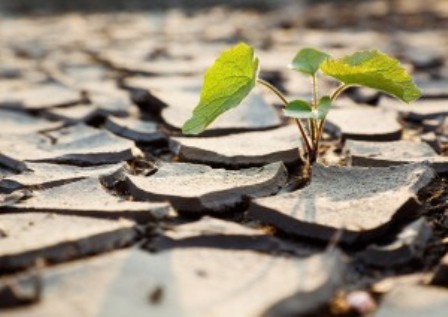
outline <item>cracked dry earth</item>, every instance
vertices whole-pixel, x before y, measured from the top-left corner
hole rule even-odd
[[[190,15],[175,10],[160,14],[109,14],[53,16],[33,18],[1,18],[0,33],[0,316],[249,316],[446,316],[448,309],[448,137],[448,32],[440,30],[410,32],[314,30],[288,26],[285,11],[265,13],[215,9]],[[423,91],[423,98],[412,105],[400,105],[386,96],[363,89],[350,90],[335,106],[326,124],[320,163],[314,166],[311,185],[300,188],[301,163],[297,149],[299,145],[295,128],[280,116],[275,99],[257,89],[241,107],[225,115],[200,137],[185,137],[178,131],[198,99],[203,71],[224,47],[242,38],[253,43],[259,52],[262,70],[261,76],[284,88],[289,97],[307,95],[308,83],[284,67],[299,47],[314,46],[329,50],[335,55],[373,45],[400,58],[412,72]],[[269,26],[271,35],[262,27]]]

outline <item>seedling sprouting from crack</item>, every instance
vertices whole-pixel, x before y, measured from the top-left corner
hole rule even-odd
[[[245,43],[240,43],[222,53],[212,66],[206,71],[199,103],[193,111],[193,115],[184,125],[182,130],[184,134],[198,134],[205,130],[213,121],[223,113],[239,105],[258,83],[266,87],[279,97],[284,107],[283,111],[284,115],[293,118],[297,126],[304,145],[305,155],[309,168],[316,160],[326,118],[331,106],[344,90],[353,86],[364,86],[382,91],[407,103],[414,101],[420,97],[421,93],[410,76],[397,60],[376,50],[360,51],[336,60],[326,53],[313,48],[304,48],[297,53],[292,62],[291,68],[310,77],[312,84],[312,97],[310,101],[297,99],[290,101],[274,86],[258,77],[259,61],[254,55],[254,49]],[[341,83],[334,91],[327,95],[320,97],[318,90],[318,71],[335,79]]]

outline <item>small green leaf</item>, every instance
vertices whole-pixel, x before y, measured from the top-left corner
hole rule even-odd
[[[245,43],[241,43],[223,52],[211,67],[206,71],[202,90],[199,103],[193,111],[192,117],[183,125],[182,132],[186,134],[197,134],[201,132],[219,116],[228,110],[239,105],[255,86],[258,72],[258,58],[254,57],[254,49]]]
[[[317,50],[313,48],[304,48],[299,51],[294,58],[291,65],[292,68],[303,73],[313,75],[319,70],[320,65],[323,61],[329,57],[329,55],[321,51]]]
[[[331,107],[331,101],[330,97],[326,96],[325,96],[321,98],[319,102],[318,109],[317,107],[318,116],[317,118],[321,120],[325,118],[327,115]]]
[[[394,96],[408,103],[417,99],[421,96],[421,92],[412,80],[410,76],[397,60],[376,50],[361,51],[339,59],[326,59],[320,66],[322,72],[348,85],[359,85],[377,89]]]
[[[283,111],[285,116],[286,116],[299,119],[316,119],[317,117],[317,111],[313,111],[312,107],[308,102],[301,100],[296,100],[289,102],[287,106]]]

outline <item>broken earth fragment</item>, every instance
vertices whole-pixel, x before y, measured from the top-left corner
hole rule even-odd
[[[191,249],[177,249],[156,254],[150,254],[137,249],[128,249],[90,258],[84,261],[61,265],[45,269],[42,273],[44,295],[40,304],[7,311],[9,317],[30,316],[79,316],[79,308],[81,302],[83,316],[88,317],[98,316],[99,311],[106,316],[120,316],[128,314],[137,317],[151,316],[156,317],[170,316],[221,317],[236,316],[259,317],[271,307],[289,297],[294,296],[299,303],[306,303],[305,307],[296,307],[296,311],[309,314],[321,310],[339,283],[344,264],[340,256],[330,253],[321,254],[308,258],[300,259],[289,257],[279,257],[247,251],[194,248]],[[94,280],[95,284],[80,282]]]
[[[59,164],[35,163],[28,163],[27,166],[28,170],[20,174],[8,176],[0,180],[0,192],[11,192],[16,190],[25,188],[30,189],[44,189],[56,186],[86,178],[93,177],[97,177],[110,174],[116,172],[125,167],[124,163],[86,167],[82,167]]]
[[[8,233],[7,237],[0,239],[0,271],[5,272],[20,270],[33,266],[38,258],[52,263],[64,261],[79,257],[107,251],[128,245],[138,236],[133,223],[125,220],[115,221],[82,217],[64,216],[46,213],[26,213],[22,214],[6,214],[0,215],[0,222]]]
[[[420,100],[408,105],[403,104],[395,100],[388,98],[383,98],[380,102],[380,107],[384,109],[389,110],[397,111],[406,119],[412,121],[420,122],[423,120],[435,118],[441,116],[448,116],[448,101],[444,99],[440,100]]]
[[[125,118],[109,117],[106,122],[105,126],[108,130],[117,135],[134,141],[136,142],[147,143],[161,142],[166,141],[166,137],[160,130],[158,124],[154,122],[138,120],[139,119]]]
[[[372,108],[365,106],[354,106],[340,109],[333,109],[328,116],[324,128],[328,133],[347,139],[371,141],[386,141],[397,140],[401,138],[402,130],[402,126],[398,123],[398,118],[395,112]]]
[[[415,195],[435,178],[435,172],[425,164],[410,164],[402,166],[385,168],[324,167],[320,165],[314,165],[311,184],[307,187],[293,192],[270,197],[256,199],[251,201],[247,214],[252,218],[273,226],[281,232],[289,235],[327,241],[331,239],[337,231],[342,230],[341,242],[345,244],[364,243],[372,242],[379,237],[383,237],[395,226],[404,222],[409,222],[416,214],[420,207]]]
[[[324,253],[315,255],[305,260],[307,265],[303,267],[301,280],[301,284],[297,292],[291,296],[278,302],[262,314],[263,317],[292,316],[323,316],[329,314],[329,304],[336,292],[342,285],[346,266],[343,254],[339,250],[330,249]]]
[[[435,317],[445,317],[448,310],[448,291],[445,289],[436,287],[415,285],[407,285],[403,284],[396,287],[389,293],[385,297],[380,305],[380,309],[376,312],[375,317],[395,317],[399,316],[414,317],[428,316]]]
[[[352,166],[382,167],[407,164],[412,163],[427,162],[434,170],[440,174],[444,174],[448,173],[448,158],[443,156],[439,156],[427,143],[420,143],[404,140],[389,142],[370,142],[354,141],[348,140],[345,145],[345,150],[348,156],[349,162]]]
[[[0,207],[0,211],[9,212],[52,212],[64,215],[73,215],[115,219],[126,218],[134,220],[138,222],[150,222],[167,215],[171,209],[169,204],[165,202],[141,202],[127,201],[110,193],[102,186],[97,178],[89,178],[60,186],[40,191],[34,191],[31,197],[14,204],[6,206]]]
[[[92,165],[111,164],[131,159],[137,156],[141,155],[141,151],[130,141],[116,136],[108,132],[92,128],[82,125],[77,125],[72,127],[61,129],[46,133],[45,135],[0,135],[0,163],[15,170],[22,171],[26,168],[26,162],[61,163],[79,165]],[[20,147],[16,146],[20,143]]]
[[[272,130],[255,132],[250,132],[218,137],[200,138],[176,137],[170,138],[170,147],[173,152],[178,155],[181,161],[206,164],[213,166],[233,168],[255,166],[260,166],[277,161],[281,161],[287,165],[293,165],[299,162],[300,158],[298,149],[299,141],[297,135],[297,128],[293,126],[288,126],[281,128]]]
[[[10,110],[0,109],[1,127],[1,133],[5,135],[10,134],[27,134],[39,132],[41,131],[55,129],[63,124],[60,122],[49,121],[47,120],[35,117],[23,112]]]
[[[82,102],[83,100],[80,92],[70,89],[60,85],[52,84],[48,84],[44,85],[37,85],[31,86],[18,90],[11,90],[0,95],[0,108],[2,107],[12,109],[22,108],[28,110],[40,110],[49,108],[73,105]]]
[[[446,254],[440,261],[433,278],[432,280],[432,284],[447,287],[448,285],[448,254]]]
[[[273,253],[282,252],[287,252],[302,256],[309,255],[317,251],[311,247],[304,247],[300,248],[297,244],[293,244],[273,236],[264,230],[247,227],[240,224],[209,217],[204,217],[199,220],[194,222],[175,226],[167,229],[161,235],[151,239],[148,243],[146,247],[152,250],[158,251],[176,248],[208,248],[238,250],[249,250]]]
[[[428,245],[433,233],[431,226],[427,223],[425,219],[418,219],[405,227],[398,235],[396,239],[391,243],[383,246],[371,245],[357,255],[363,262],[376,267],[388,268],[399,267],[403,267],[412,263],[412,261],[416,261],[423,262],[423,253]]]
[[[117,181],[124,181],[127,191],[135,200],[144,201],[169,201],[175,209],[181,212],[196,213],[223,213],[227,210],[234,208],[245,202],[248,197],[258,197],[276,194],[286,182],[287,176],[286,168],[280,161],[258,168],[245,169],[234,171],[219,169],[214,169],[208,166],[184,163],[163,163],[157,172],[147,177],[121,174],[113,176],[105,182],[112,183],[114,177],[118,177]]]

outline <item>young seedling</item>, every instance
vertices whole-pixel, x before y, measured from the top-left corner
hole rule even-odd
[[[303,144],[308,167],[311,167],[316,160],[326,118],[331,106],[344,90],[353,86],[364,86],[382,91],[407,103],[414,101],[420,97],[421,93],[410,76],[397,60],[376,50],[360,51],[336,60],[326,53],[313,48],[304,48],[297,53],[291,64],[291,68],[310,77],[312,85],[312,97],[311,101],[298,99],[289,102],[280,91],[269,83],[258,77],[259,61],[254,55],[254,49],[245,43],[240,43],[222,53],[212,66],[206,71],[199,103],[193,111],[193,115],[184,125],[181,131],[185,134],[198,134],[205,130],[211,123],[223,113],[239,105],[258,83],[266,87],[279,97],[284,107],[283,111],[284,115],[293,118],[298,128]],[[320,97],[318,90],[318,71],[339,81],[340,85],[331,93]],[[303,125],[304,120],[308,125]]]

